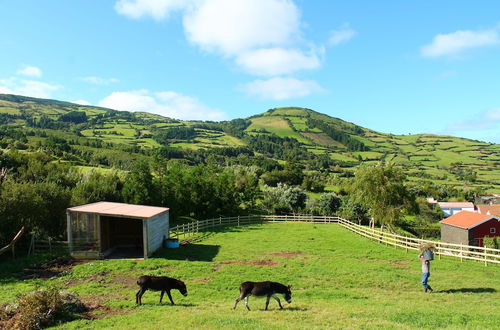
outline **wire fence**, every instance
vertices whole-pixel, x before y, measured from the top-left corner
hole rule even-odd
[[[189,241],[198,239],[211,232],[213,228],[238,226],[254,224],[273,223],[302,222],[320,224],[337,224],[357,234],[380,243],[409,250],[419,250],[420,246],[427,243],[435,245],[435,254],[441,259],[442,256],[446,256],[468,260],[473,260],[483,262],[486,267],[489,263],[500,264],[500,249],[487,248],[483,247],[457,244],[426,240],[390,233],[377,228],[369,227],[360,225],[339,217],[316,216],[300,215],[286,215],[282,216],[274,215],[263,215],[261,216],[252,216],[222,217],[181,224],[170,229],[170,237],[178,239],[182,241]]]

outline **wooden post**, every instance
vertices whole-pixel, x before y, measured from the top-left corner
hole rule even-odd
[[[52,253],[51,242],[51,237],[48,238],[49,252]]]
[[[463,262],[463,245],[460,245],[460,251],[461,249],[460,256],[460,261]]]
[[[405,235],[405,248],[407,254],[408,252],[408,239]]]
[[[486,251],[483,251],[485,255],[484,256],[485,261],[484,262],[484,263],[487,268],[487,258]]]
[[[240,217],[238,214],[237,222],[237,226],[240,226]]]

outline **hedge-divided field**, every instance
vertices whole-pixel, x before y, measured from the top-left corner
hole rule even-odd
[[[18,272],[24,260],[0,263],[0,302],[14,301],[17,295],[30,291],[37,286],[58,285],[66,290],[79,294],[88,305],[95,309],[90,313],[94,319],[75,320],[60,326],[69,329],[92,328],[139,329],[188,328],[246,328],[250,329],[293,328],[464,328],[499,328],[500,321],[500,267],[446,258],[433,261],[430,282],[434,289],[432,294],[424,293],[420,284],[421,268],[415,252],[408,252],[367,240],[333,224],[318,224],[291,223],[285,224],[268,224],[222,229],[195,243],[163,251],[148,260],[109,260],[80,263],[70,267],[52,269],[53,273],[39,273],[49,279],[19,279],[30,274]],[[275,301],[271,300],[269,312],[264,310],[265,299],[250,297],[249,304],[253,311],[247,312],[242,301],[236,310],[231,309],[238,294],[239,283],[248,280],[272,280],[292,285],[293,299],[291,304],[284,303],[285,309],[280,311]],[[163,304],[159,305],[159,292],[145,292],[142,306],[135,306],[136,278],[142,274],[171,276],[183,279],[188,287],[189,294],[186,298],[173,290],[173,298],[177,305],[171,306],[166,295]]]

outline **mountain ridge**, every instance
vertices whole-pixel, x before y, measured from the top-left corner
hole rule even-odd
[[[293,157],[305,162],[318,157],[329,162],[345,167],[357,166],[362,162],[392,161],[403,167],[415,179],[426,179],[457,184],[465,184],[460,176],[467,171],[476,173],[478,184],[485,186],[500,186],[500,145],[464,138],[427,134],[398,135],[376,131],[306,108],[290,107],[276,108],[245,118],[218,122],[194,120],[180,120],[144,112],[128,112],[61,101],[4,94],[0,94],[0,126],[4,132],[3,149],[17,143],[8,140],[5,131],[14,131],[23,135],[24,147],[31,150],[46,142],[46,136],[54,136],[65,141],[72,149],[85,150],[86,145],[105,145],[110,150],[122,149],[126,152],[144,153],[148,150],[168,149],[170,153],[179,150],[183,152],[196,152],[215,150],[222,148],[234,149],[231,154],[242,152],[280,161]]]

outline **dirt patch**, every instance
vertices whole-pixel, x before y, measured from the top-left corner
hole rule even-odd
[[[36,278],[45,279],[49,279],[58,276],[62,273],[70,271],[74,266],[88,262],[85,260],[77,260],[72,258],[66,257],[60,257],[56,259],[44,264],[37,266],[26,268],[24,269],[19,278],[23,280]]]
[[[219,264],[238,264],[254,266],[274,266],[279,265],[277,261],[267,259],[267,260],[246,261],[238,260],[233,260],[221,261],[217,263]]]
[[[86,319],[102,319],[109,316],[129,314],[133,311],[118,308],[114,308],[109,306],[107,306],[102,303],[98,301],[90,301],[83,304],[86,306],[86,312],[82,316]]]
[[[272,252],[274,253],[269,253],[265,255],[272,256],[288,258],[293,258],[295,257],[304,255],[304,253],[300,252]]]
[[[394,261],[379,259],[361,258],[359,258],[360,261],[364,261],[379,262],[392,265],[399,267],[404,267],[408,265],[410,263],[407,261]]]
[[[117,275],[113,275],[112,284],[116,284],[121,285],[126,288],[132,289],[138,288],[137,281],[137,277],[123,274],[115,274]]]
[[[212,281],[214,279],[208,278],[202,278],[200,279],[195,279],[191,280],[191,282],[202,283],[208,283]]]

